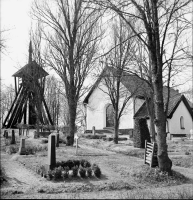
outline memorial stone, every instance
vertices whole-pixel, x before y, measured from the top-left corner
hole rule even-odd
[[[15,138],[15,133],[13,129],[12,132],[11,144],[15,144],[16,143]]]
[[[52,169],[51,170],[55,167],[56,163],[56,150],[55,146],[56,146],[55,142],[55,138],[56,136],[52,134],[49,135],[48,150],[48,161],[47,166],[48,164],[48,170]]]
[[[21,155],[25,155],[26,154],[25,145],[25,139],[23,138],[21,138],[20,143],[19,154]]]

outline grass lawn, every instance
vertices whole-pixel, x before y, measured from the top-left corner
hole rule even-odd
[[[102,195],[105,191],[109,196],[112,191],[118,191],[115,196],[116,198],[118,194],[125,194],[121,197],[129,197],[123,191],[130,191],[133,195],[137,189],[141,191],[162,188],[164,192],[169,187],[177,187],[178,185],[189,184],[191,180],[174,170],[172,178],[166,175],[168,174],[160,173],[157,168],[151,168],[143,163],[144,149],[140,149],[132,147],[132,140],[122,141],[116,145],[111,141],[104,141],[101,139],[92,139],[80,138],[79,141],[78,155],[76,155],[76,148],[60,143],[60,146],[56,148],[56,161],[65,161],[71,159],[83,159],[87,160],[91,163],[97,163],[101,169],[102,173],[100,179],[93,176],[90,178],[70,177],[69,179],[56,181],[49,181],[37,174],[36,173],[36,167],[39,165],[46,165],[48,152],[47,151],[47,143],[43,142],[41,138],[37,139],[33,139],[31,136],[26,138],[26,146],[28,149],[29,155],[18,155],[19,143],[19,137],[16,132],[17,143],[14,145],[9,145],[7,140],[5,141],[1,133],[1,153],[3,156],[3,160],[2,165],[7,175],[9,182],[9,186],[5,184],[2,190],[4,197],[11,197],[19,194],[13,192],[16,184],[17,191],[21,191],[22,195],[26,197],[27,194],[41,197],[41,194],[49,194],[53,197],[53,195],[67,193],[75,194],[83,192],[89,197],[91,193],[99,193]],[[178,141],[178,143],[169,140],[169,154],[173,162],[173,165],[185,167],[188,169],[192,167],[192,148],[191,144],[185,141]],[[16,176],[21,182],[26,183],[20,185],[14,182]],[[178,157],[171,153],[177,153],[173,150],[178,150]],[[17,170],[13,170],[13,165],[17,166]],[[191,153],[187,155],[184,153],[188,151]],[[183,147],[187,144],[186,148]]]

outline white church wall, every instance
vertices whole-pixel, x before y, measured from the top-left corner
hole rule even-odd
[[[101,84],[99,86],[100,88],[97,87],[92,93],[89,99],[87,107],[87,115],[86,120],[87,118],[87,130],[91,130],[94,125],[96,129],[103,129],[106,125],[106,112],[104,116],[104,111],[106,106],[111,103],[109,98],[108,95],[103,92],[107,90],[106,87]]]
[[[106,108],[111,102],[109,97],[107,93],[106,95],[104,91],[108,92],[107,91],[107,88],[101,82],[98,87],[93,91],[89,99],[87,106],[87,114],[86,118],[87,124],[87,130],[91,130],[94,125],[95,127],[95,129],[104,129],[102,128],[106,127]],[[122,116],[121,117],[119,128],[120,129],[126,129],[133,128],[133,123],[134,125],[133,118],[133,99],[131,99]],[[123,100],[120,100],[120,105],[121,105]]]
[[[173,114],[172,118],[170,120],[169,118],[167,119],[168,123],[168,129],[166,126],[166,131],[167,131],[171,134],[189,134],[191,129],[192,129],[193,125],[192,117],[191,116],[184,103],[182,102],[181,101],[177,108]],[[181,129],[180,121],[180,117],[183,117],[184,121],[184,129]],[[150,131],[150,121],[148,118],[147,123],[149,129]]]
[[[193,125],[192,118],[189,112],[188,111],[188,110],[183,102],[181,101],[174,113],[172,117],[169,121],[169,132],[173,134],[188,134],[190,133],[190,129],[192,129]],[[181,129],[180,121],[180,117],[183,117],[184,125],[184,129]]]

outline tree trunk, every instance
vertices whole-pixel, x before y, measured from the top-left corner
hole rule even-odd
[[[165,171],[169,173],[170,176],[172,174],[171,169],[172,165],[172,161],[169,159],[167,150],[166,135],[166,116],[164,111],[163,92],[162,77],[160,74],[155,80],[154,85],[155,97],[156,97],[154,102],[155,106],[155,118],[156,116],[155,122],[157,134],[158,156],[157,154],[158,160],[159,168],[161,171]]]
[[[66,145],[69,146],[73,146],[74,142],[74,136],[76,124],[75,126],[76,115],[77,101],[76,102],[75,98],[71,98],[70,96],[69,100],[69,104],[68,102],[69,108],[69,140],[68,140]]]
[[[114,143],[117,144],[118,144],[118,136],[119,124],[118,115],[118,111],[119,110],[115,111],[114,122]]]

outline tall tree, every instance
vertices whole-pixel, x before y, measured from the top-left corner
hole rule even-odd
[[[149,55],[149,61],[151,69],[152,77],[152,83],[154,94],[154,98],[155,118],[154,122],[156,127],[157,136],[158,152],[158,159],[159,167],[161,171],[166,171],[171,174],[172,163],[168,156],[167,150],[166,135],[166,124],[167,110],[164,109],[163,88],[163,83],[164,75],[163,71],[164,67],[164,64],[173,60],[174,51],[177,44],[179,44],[179,41],[168,37],[174,34],[174,38],[175,36],[174,32],[172,31],[175,26],[181,25],[181,31],[185,25],[186,21],[185,15],[189,12],[188,7],[191,0],[186,1],[182,0],[173,0],[169,1],[163,0],[147,0],[141,1],[135,0],[123,1],[107,0],[105,1],[97,1],[97,3],[105,7],[105,8],[109,8],[119,15],[127,24],[133,31],[141,42],[147,47]],[[131,19],[136,19],[136,25],[138,22],[138,28],[134,27],[131,23]],[[167,64],[169,68],[173,65]],[[166,47],[166,44],[171,44]],[[166,54],[169,57],[165,57]]]
[[[66,94],[69,108],[69,113],[70,139],[67,145],[73,145],[74,141],[75,124],[78,99],[84,94],[83,87],[85,80],[95,63],[95,59],[98,51],[98,46],[101,39],[100,21],[101,14],[102,14],[98,6],[91,6],[91,4],[81,0],[75,0],[71,1],[67,0],[58,0],[48,4],[48,2],[44,1],[39,4],[35,2],[32,9],[33,16],[43,24],[43,33],[48,45],[48,56],[46,60],[47,64],[54,69],[61,78],[65,85]]]
[[[129,27],[127,27],[125,23],[122,19],[118,17],[118,19],[115,19],[112,25],[112,35],[111,40],[112,42],[109,53],[106,55],[106,59],[104,65],[104,70],[102,74],[102,84],[106,86],[107,90],[104,90],[99,84],[99,87],[103,92],[107,94],[110,100],[113,107],[114,135],[114,143],[117,144],[118,142],[118,135],[120,120],[131,99],[137,91],[137,82],[136,84],[136,88],[132,90],[128,90],[123,83],[128,75],[124,72],[132,65],[132,59],[131,52],[133,52],[135,48],[134,37]]]

